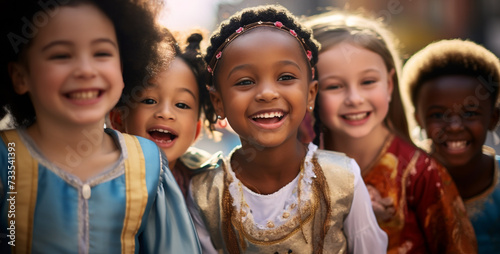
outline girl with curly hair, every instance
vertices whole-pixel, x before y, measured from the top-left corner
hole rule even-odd
[[[1,109],[12,114],[17,129],[0,132],[3,142],[0,142],[0,230],[2,237],[0,244],[1,253],[150,253],[200,253],[199,243],[181,192],[168,168],[166,157],[154,143],[146,139],[103,128],[106,114],[115,106],[121,95],[140,85],[147,73],[146,66],[155,61],[155,51],[161,38],[152,13],[146,5],[126,0],[69,0],[65,1],[5,1],[1,16],[3,24],[1,34],[3,79],[1,90],[6,99],[1,101]]]

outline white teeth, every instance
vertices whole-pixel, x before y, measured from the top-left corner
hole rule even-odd
[[[150,132],[155,131],[165,133],[172,133],[170,131],[161,129],[154,129],[150,130]]]
[[[91,99],[97,98],[99,94],[99,91],[85,91],[81,92],[77,92],[71,93],[70,92],[69,97],[72,99],[82,100]]]
[[[368,113],[358,113],[360,114],[356,114],[344,115],[344,119],[345,118],[349,120],[360,120],[366,117]]]
[[[448,148],[453,149],[461,149],[466,147],[466,141],[449,141],[447,142],[446,143]]]
[[[268,113],[264,113],[252,116],[254,117],[252,118],[267,118],[282,117],[283,115],[283,113],[281,112],[270,112]]]

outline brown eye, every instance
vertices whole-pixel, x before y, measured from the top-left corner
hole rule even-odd
[[[184,103],[179,103],[175,104],[178,108],[185,109],[190,109],[192,108],[188,105]]]
[[[143,99],[145,100],[140,101],[140,103],[147,104],[154,104],[158,103],[154,100],[149,98],[147,99]]]

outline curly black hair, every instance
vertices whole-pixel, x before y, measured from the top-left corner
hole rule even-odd
[[[435,41],[413,55],[406,63],[403,69],[402,87],[405,93],[406,99],[416,108],[417,98],[422,85],[428,81],[444,76],[457,75],[469,76],[476,79],[486,87],[491,96],[489,96],[493,107],[498,106],[499,102],[500,62],[496,55],[484,47],[472,41],[457,39]]]
[[[291,12],[281,5],[264,5],[260,6],[246,8],[236,13],[221,23],[216,31],[212,35],[210,39],[210,44],[204,59],[206,63],[209,63],[216,53],[217,49],[224,43],[226,39],[234,33],[237,29],[246,25],[261,21],[264,22],[274,22],[279,21],[286,27],[295,31],[312,53],[311,66],[315,66],[318,60],[318,53],[320,46],[318,42],[313,38],[311,30],[300,23],[298,18],[291,13]],[[211,87],[215,86],[215,80],[209,76],[207,84]],[[216,117],[208,118],[211,123],[215,123],[217,121]]]
[[[187,39],[187,45],[182,54],[178,55],[179,58],[183,59],[186,64],[190,67],[196,79],[198,85],[199,95],[199,106],[200,104],[199,112],[204,114],[206,122],[207,120],[206,126],[208,127],[209,131],[213,131],[215,128],[212,123],[216,121],[216,114],[212,104],[210,100],[208,91],[206,87],[209,74],[206,67],[206,64],[203,58],[200,48],[200,44],[203,39],[202,34],[198,33],[192,33]]]
[[[128,93],[135,86],[142,84],[144,77],[148,76],[149,72],[146,67],[150,63],[158,60],[155,53],[157,45],[161,40],[160,31],[156,24],[156,12],[161,1],[120,0],[61,0],[37,1],[30,0],[16,1],[4,0],[0,17],[0,22],[2,23],[0,45],[2,49],[1,64],[3,71],[1,78],[0,107],[0,120],[10,113],[13,118],[12,127],[26,127],[35,122],[36,118],[34,109],[28,94],[19,95],[14,91],[8,70],[9,63],[21,61],[24,53],[40,28],[54,15],[61,6],[76,6],[84,4],[90,4],[95,6],[103,12],[114,24],[117,40],[119,45],[125,86],[123,93]]]

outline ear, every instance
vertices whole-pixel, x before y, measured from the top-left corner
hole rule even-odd
[[[196,132],[194,140],[198,140],[196,139],[198,138],[202,128],[202,121],[200,120],[198,120],[196,128]]]
[[[394,80],[395,70],[393,67],[388,73],[388,86],[389,102],[392,98],[392,93],[394,89]]]
[[[308,89],[307,106],[307,110],[312,112],[311,108],[314,109],[316,96],[318,91],[318,81],[316,80],[314,80],[309,83]]]
[[[123,124],[121,111],[119,109],[113,108],[109,113],[109,118],[111,123],[111,127],[121,132],[122,132],[126,131],[123,129],[125,129]]]
[[[26,93],[29,91],[28,87],[27,82],[25,79],[27,75],[27,73],[26,69],[22,64],[15,62],[10,62],[8,65],[8,69],[9,75],[12,81],[14,90],[17,94],[21,95]]]
[[[210,96],[210,98],[215,110],[215,113],[223,119],[225,118],[224,108],[220,92],[211,90],[210,92],[209,90]]]
[[[491,121],[488,129],[492,131],[494,131],[496,129],[498,122],[500,118],[500,109],[499,107],[495,107],[493,110],[491,118]]]

